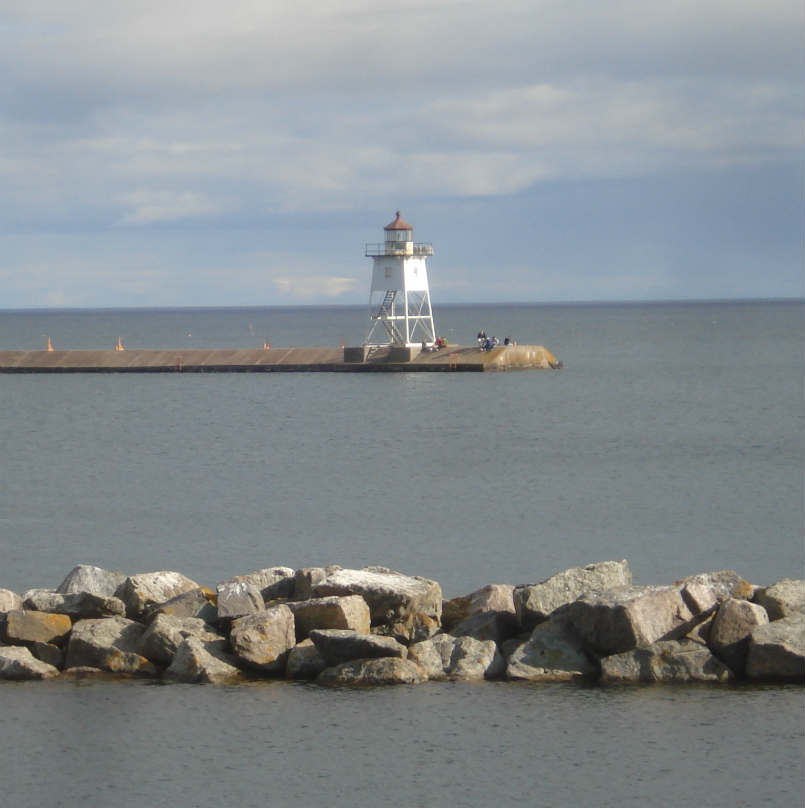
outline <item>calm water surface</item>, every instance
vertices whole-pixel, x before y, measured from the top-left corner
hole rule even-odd
[[[787,806],[802,804],[802,691],[793,687],[731,689],[690,687],[584,688],[561,685],[429,683],[423,686],[335,691],[282,683],[230,688],[179,685],[31,683],[0,688],[3,709],[0,771],[7,804],[154,806],[288,806],[311,805],[411,806],[562,805]]]
[[[452,342],[469,343],[478,330],[544,344],[566,363],[563,372],[367,375],[311,374],[0,376],[3,463],[0,490],[0,587],[56,586],[75,563],[92,563],[129,572],[175,568],[206,584],[267,565],[380,564],[438,579],[449,598],[491,582],[531,583],[572,565],[627,557],[637,583],[667,582],[697,571],[733,568],[757,585],[804,573],[803,303],[445,307],[436,309],[436,329]],[[0,781],[9,797],[53,804],[254,805],[262,804],[409,805],[563,804],[784,805],[802,803],[803,701],[801,688],[593,688],[430,684],[417,688],[337,692],[280,684],[234,688],[52,683],[0,686]],[[111,348],[119,335],[129,348],[235,347],[356,343],[363,339],[363,310],[336,308],[77,312],[0,312],[0,349],[41,348],[49,335],[57,348]]]

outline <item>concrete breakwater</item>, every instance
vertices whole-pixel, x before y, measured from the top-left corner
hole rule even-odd
[[[517,369],[558,369],[563,365],[542,345],[502,345],[488,350],[482,350],[478,347],[450,346],[438,350],[422,351],[418,348],[385,348],[372,349],[364,347],[320,348],[279,347],[268,349],[189,350],[128,350],[0,351],[0,373],[91,373],[252,372],[476,372]]]
[[[270,567],[233,577],[208,589],[174,570],[128,575],[85,565],[75,567],[55,589],[33,589],[21,594],[0,588],[0,679],[41,679],[101,676],[142,676],[176,682],[229,683],[262,677],[313,680],[321,684],[409,684],[435,680],[503,679],[548,682],[582,680],[603,682],[730,682],[739,680],[805,683],[805,581],[785,579],[768,586],[754,586],[731,570],[699,574],[665,585],[636,586],[627,561],[606,561],[559,572],[537,584],[511,585],[493,584],[445,602],[438,582],[374,566],[362,569]]]

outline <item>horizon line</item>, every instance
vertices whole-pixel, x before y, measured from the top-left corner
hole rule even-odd
[[[774,297],[688,298],[672,298],[636,299],[545,301],[453,302],[447,301],[434,304],[434,307],[479,307],[502,306],[513,307],[544,306],[607,306],[630,305],[699,304],[790,303],[805,303],[805,297],[772,296]],[[32,312],[126,311],[179,311],[281,309],[359,309],[368,308],[366,303],[287,303],[283,304],[175,305],[168,304],[158,305],[42,306],[37,305],[17,307],[0,307],[1,313]]]

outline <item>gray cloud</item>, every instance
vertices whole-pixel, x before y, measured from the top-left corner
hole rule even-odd
[[[189,4],[30,1],[3,4],[0,19],[0,213],[12,250],[4,260],[30,269],[15,277],[30,290],[17,299],[35,304],[55,257],[34,242],[36,232],[91,232],[105,234],[111,261],[128,240],[120,231],[133,230],[149,244],[139,287],[109,276],[109,294],[123,300],[133,294],[169,303],[170,285],[149,285],[170,267],[189,272],[175,246],[185,228],[218,229],[223,242],[237,228],[254,251],[288,257],[295,248],[304,283],[284,283],[280,262],[266,260],[263,292],[273,302],[354,292],[361,269],[348,270],[352,256],[329,256],[314,243],[268,245],[263,237],[274,225],[298,230],[319,212],[327,219],[317,232],[343,249],[377,235],[359,224],[373,212],[382,220],[400,203],[426,210],[467,200],[481,222],[505,199],[537,199],[555,183],[586,182],[593,195],[607,181],[642,181],[657,194],[657,178],[688,176],[694,190],[702,173],[795,170],[802,164],[802,4],[784,0],[766,2],[682,1],[660,5],[508,0],[493,4],[401,1],[383,8],[364,0],[316,4],[231,2],[225,6],[206,0]],[[525,270],[526,244],[507,238],[504,281],[516,289]],[[654,260],[646,296],[674,290],[674,262]],[[260,280],[249,257],[239,256],[232,271],[242,273],[250,300]],[[465,288],[468,269],[456,265],[444,279],[444,290]],[[81,265],[76,241],[64,240],[65,266]],[[640,259],[633,253],[616,287],[626,289]],[[79,299],[87,287],[77,282],[64,299]],[[89,265],[95,258],[92,239],[81,247]],[[571,205],[562,214],[571,219],[578,215]]]

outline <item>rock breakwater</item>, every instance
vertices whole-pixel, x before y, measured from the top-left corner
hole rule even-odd
[[[268,567],[206,587],[173,570],[129,575],[86,565],[76,566],[55,589],[33,589],[21,594],[0,588],[0,679],[78,678],[109,675],[147,677],[170,682],[227,683],[267,677],[314,681],[322,685],[414,684],[431,680],[485,680],[640,682],[730,682],[738,680],[805,683],[805,580],[784,579],[768,586],[752,585],[734,571],[703,572],[666,585],[634,585],[627,561],[605,561],[562,571],[536,584],[494,584],[445,602],[438,582],[376,566],[362,569]]]

